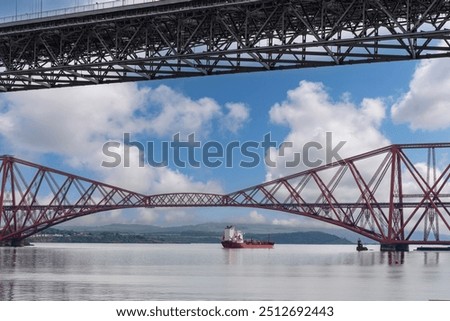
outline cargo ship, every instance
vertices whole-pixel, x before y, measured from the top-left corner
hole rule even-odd
[[[274,242],[269,241],[264,241],[249,239],[251,240],[245,240],[242,232],[238,230],[233,226],[227,226],[224,230],[221,243],[224,248],[263,248],[270,249],[274,247]]]

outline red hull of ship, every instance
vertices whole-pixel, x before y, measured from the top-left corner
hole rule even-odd
[[[224,248],[264,248],[269,249],[273,248],[274,244],[273,242],[244,241],[243,243],[239,243],[230,241],[223,241],[221,242]]]

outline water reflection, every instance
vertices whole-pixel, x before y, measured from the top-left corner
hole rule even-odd
[[[440,252],[429,252],[425,251],[423,252],[424,260],[424,265],[438,265],[439,263],[439,258]]]
[[[292,251],[288,258],[284,257],[280,260],[279,255],[281,254],[275,249],[270,250],[266,249],[222,249],[224,262],[229,265],[252,264],[252,258],[257,258],[261,264],[277,264],[278,261],[285,265],[293,265],[297,266],[308,265],[353,265],[364,266],[387,265],[400,265],[405,264],[406,257],[405,252],[401,251],[397,252],[382,252],[372,249],[368,251],[361,252],[349,251],[331,251],[333,250],[324,251],[327,246],[319,247],[310,246],[302,246],[306,249],[299,251]],[[333,249],[333,247],[328,248]]]
[[[426,299],[430,297],[450,297],[450,290],[445,285],[450,276],[447,267],[450,263],[450,253],[428,252],[379,252],[375,246],[364,252],[355,252],[354,247],[339,246],[280,245],[273,249],[224,249],[215,245],[42,245],[26,248],[0,248],[0,300],[207,300],[251,299],[256,300],[309,300]],[[368,287],[373,292],[367,293]]]
[[[401,265],[405,264],[407,259],[411,252],[399,251],[398,252],[392,251],[385,252],[369,252],[361,253],[360,262],[359,260],[360,265],[367,266],[378,264],[382,265],[386,264],[390,266]],[[414,255],[423,256],[423,261],[424,265],[438,265],[440,252],[428,252],[424,251],[422,252],[414,252]],[[378,262],[376,261],[378,257]]]
[[[48,273],[51,271],[55,272],[59,269],[64,271],[64,267],[61,263],[65,256],[51,255],[51,251],[46,251],[42,249],[37,249],[32,247],[16,248],[8,248],[0,248],[0,300],[6,300],[25,299],[34,300],[45,297],[45,291],[42,289],[48,287],[50,283],[46,284],[45,280],[41,281],[39,276],[46,269],[51,281],[52,273]],[[53,289],[58,291],[61,289]],[[50,292],[52,289],[48,289]]]
[[[223,248],[222,251],[222,252],[224,255],[224,262],[228,265],[233,265],[237,264],[238,257],[237,256],[240,250],[238,249],[227,249]]]
[[[388,253],[387,251],[388,257],[388,263],[389,265],[393,265],[404,264],[405,262],[405,252],[403,251],[397,252],[393,252],[389,251]]]

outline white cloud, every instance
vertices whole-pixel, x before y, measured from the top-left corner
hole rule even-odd
[[[165,222],[171,225],[179,225],[188,224],[188,223],[193,221],[194,217],[192,212],[188,210],[178,209],[174,209],[176,210],[164,211],[159,214],[163,217],[163,218]]]
[[[385,107],[383,100],[365,98],[358,104],[352,103],[350,98],[347,94],[337,101],[332,100],[323,84],[302,81],[298,87],[288,92],[287,100],[273,106],[270,112],[271,122],[288,127],[289,131],[284,141],[294,143],[294,148],[284,149],[284,156],[281,155],[282,150],[273,148],[268,155],[272,160],[276,160],[278,165],[285,164],[287,160],[293,160],[293,152],[299,152],[302,146],[308,142],[313,141],[325,145],[325,132],[332,132],[334,146],[340,141],[347,141],[338,154],[343,158],[353,156],[382,147],[390,145],[388,138],[383,135],[380,128],[385,118]],[[333,175],[338,171],[334,169],[328,169],[318,173],[325,185],[334,186],[333,195],[337,202],[356,202],[361,195],[353,173],[348,170],[338,179],[339,184],[335,186],[329,184]],[[384,155],[369,158],[355,162],[358,172],[363,178],[368,183],[382,163]],[[390,202],[390,176],[388,171],[382,179],[378,176],[377,188],[374,192],[374,196],[379,203]],[[305,170],[307,166],[302,162],[295,168],[288,168],[281,166],[267,168],[266,175],[268,180],[284,176]],[[321,190],[312,178],[301,191],[302,198],[309,202],[320,200]],[[404,193],[421,193],[421,189],[410,173],[403,169],[402,174],[402,189]],[[280,219],[276,218],[271,223],[278,225],[296,226],[300,225],[310,227],[327,224],[305,219],[303,223],[299,218]],[[313,159],[325,160],[324,149],[308,155]],[[413,159],[417,170],[426,176],[427,166]],[[410,214],[410,210],[404,209],[405,218]],[[412,219],[409,227],[416,222],[417,217]],[[437,177],[441,174],[441,169],[437,167]],[[300,180],[292,179],[291,183],[297,184]],[[422,157],[415,151],[415,157]],[[442,163],[440,157],[438,163]],[[446,159],[445,155],[440,156]]]
[[[12,93],[3,95],[0,105],[0,134],[9,141],[15,141],[13,148],[18,151],[27,151],[37,153],[56,153],[72,159],[75,162],[100,149],[104,142],[110,140],[123,140],[123,133],[133,133],[133,137],[139,134],[166,136],[170,138],[177,133],[187,134],[194,133],[203,137],[210,129],[214,120],[228,122],[233,117],[238,127],[230,128],[234,131],[240,127],[238,124],[246,119],[245,115],[246,109],[240,104],[225,105],[230,111],[226,116],[222,112],[222,107],[211,98],[192,99],[175,91],[167,86],[160,86],[155,89],[147,88],[140,88],[135,84],[119,84],[121,85],[93,86],[78,88],[70,88]]]
[[[228,103],[224,106],[228,109],[228,114],[224,118],[223,123],[223,127],[233,133],[237,133],[243,126],[248,120],[250,115],[248,107],[241,103]]]
[[[270,111],[270,118],[273,123],[289,127],[289,132],[283,142],[292,143],[292,147],[288,145],[283,149],[272,148],[267,156],[276,163],[278,167],[267,167],[267,180],[283,176],[304,170],[308,168],[308,162],[325,164],[333,155],[326,156],[327,132],[331,133],[331,143],[329,140],[329,148],[338,150],[338,156],[344,158],[352,156],[390,144],[388,139],[380,132],[380,126],[385,116],[385,106],[382,100],[367,98],[363,100],[359,106],[351,102],[347,94],[339,101],[333,101],[327,92],[324,84],[302,81],[297,88],[289,91],[286,100],[273,106]],[[298,166],[294,167],[283,166],[288,162],[294,160],[294,152],[301,156]],[[305,148],[309,142],[319,143],[322,148]],[[341,149],[337,149],[340,141],[345,142]]]
[[[199,192],[222,193],[223,191],[219,183],[213,180],[204,182],[196,181],[194,178],[168,167],[151,167],[144,162],[143,167],[139,163],[139,157],[137,148],[131,148],[129,157],[130,163],[128,167],[123,166],[123,163],[119,166],[111,168],[100,167],[101,162],[106,158],[100,153],[92,156],[90,163],[90,169],[95,168],[96,172],[101,174],[105,181],[113,185],[119,186],[130,190],[146,194],[157,194],[183,192]],[[119,151],[122,161],[124,158],[123,153],[123,149]]]
[[[158,223],[160,218],[160,213],[153,209],[139,208],[134,211],[130,211],[116,210],[108,212],[100,212],[93,215],[87,215],[68,222],[64,223],[65,226],[84,226],[95,225],[97,226],[113,224],[142,224],[149,225]]]
[[[266,219],[265,216],[259,213],[255,210],[252,210],[249,214],[249,221],[252,223],[259,224],[266,223]]]
[[[214,117],[222,117],[221,107],[210,98],[205,98],[195,101],[178,93],[167,87],[161,86],[155,89],[139,88],[135,83],[114,85],[34,91],[6,94],[1,97],[0,110],[0,133],[4,142],[15,142],[6,147],[7,151],[21,158],[31,159],[52,154],[72,167],[76,167],[78,172],[86,170],[92,178],[138,192],[146,194],[155,194],[173,192],[222,192],[222,188],[218,182],[211,180],[203,182],[178,171],[165,167],[158,168],[148,166],[140,167],[138,163],[138,149],[130,148],[130,167],[119,166],[114,168],[107,168],[100,166],[105,157],[102,152],[102,145],[109,140],[122,141],[124,133],[129,132],[138,135],[151,135],[158,131],[166,134],[168,129],[174,132],[202,131],[209,126]],[[131,221],[135,220],[152,222],[156,216],[134,217],[126,211],[119,211],[107,216],[117,222]],[[159,113],[153,118],[147,114],[153,110],[152,103],[161,103]],[[95,215],[84,220],[91,223],[103,221],[103,215]],[[167,220],[172,216],[169,211],[165,211]],[[176,215],[180,216],[182,211],[176,210]],[[44,164],[57,167],[55,164]]]
[[[204,136],[210,129],[212,120],[221,116],[221,107],[215,100],[206,97],[195,101],[190,98],[183,95],[166,86],[162,85],[155,89],[150,90],[147,96],[150,103],[154,106],[159,108],[159,113],[154,113],[149,117],[148,124],[148,129],[156,133],[160,136],[172,136],[178,132],[184,136],[193,133]]]
[[[70,158],[86,156],[93,152],[92,148],[95,142],[119,136],[123,133],[134,129],[141,130],[143,125],[141,120],[131,115],[142,105],[145,95],[145,90],[141,90],[130,84],[109,87],[103,86],[80,88],[61,89],[50,91],[46,90],[16,93],[5,95],[7,107],[4,107],[0,115],[0,123],[5,123],[9,125],[0,129],[0,133],[9,141],[14,141],[14,149],[21,151],[25,150],[37,153],[58,153]]]
[[[411,129],[416,130],[420,129],[425,130],[432,130],[445,129],[450,127],[449,107],[450,93],[450,77],[448,73],[450,66],[450,59],[438,59],[434,60],[423,60],[418,66],[409,85],[409,91],[400,98],[392,107],[391,111],[393,120],[397,123],[408,123]]]
[[[290,227],[299,227],[303,225],[305,225],[304,224],[300,218],[290,218],[288,219],[273,219],[272,222],[273,225],[287,226]]]

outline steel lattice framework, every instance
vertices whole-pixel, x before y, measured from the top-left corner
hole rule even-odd
[[[236,192],[228,195],[232,201],[241,205],[276,210],[309,217],[343,227],[379,242],[387,249],[407,249],[409,244],[450,244],[448,237],[450,230],[450,166],[447,153],[443,156],[445,167],[439,171],[436,167],[436,149],[449,150],[450,143],[434,144],[394,145],[340,161]],[[428,150],[427,162],[414,164],[407,152],[413,153],[424,149]],[[440,239],[440,231],[448,235],[446,240]]]
[[[0,24],[0,91],[9,91],[171,78],[299,68],[442,57],[450,56],[449,29],[450,2],[446,0],[216,0],[162,0],[144,4],[36,19]]]
[[[280,211],[303,216],[340,226],[375,240],[385,246],[400,249],[411,244],[450,244],[450,165],[448,161],[449,143],[433,144],[394,145],[312,169],[225,195],[194,193],[178,193],[155,195],[145,195],[70,174],[7,156],[0,157],[0,242],[17,244],[27,237],[54,225],[82,216],[110,210],[144,207],[150,208],[191,207],[249,207]],[[412,162],[423,151],[427,153],[427,162]],[[441,239],[441,234],[447,238]]]

